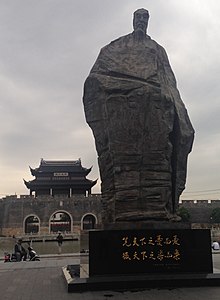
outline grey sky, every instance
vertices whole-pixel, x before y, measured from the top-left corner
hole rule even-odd
[[[220,57],[219,53],[220,43],[220,0],[188,0],[184,1],[168,0],[49,0],[0,0],[0,114],[1,118],[0,141],[0,197],[6,194],[28,194],[22,179],[33,180],[29,170],[29,165],[34,168],[38,166],[41,158],[48,159],[82,159],[83,166],[88,167],[93,166],[93,171],[88,175],[89,180],[99,178],[97,159],[92,133],[85,121],[82,102],[83,84],[101,48],[113,40],[132,31],[132,14],[138,8],[144,7],[150,11],[148,34],[165,48],[176,77],[181,96],[187,108],[196,133],[193,151],[189,156],[187,186],[182,198],[193,199],[220,199],[220,116],[220,103],[219,99],[220,89]],[[92,192],[100,192],[99,182]],[[195,192],[210,190],[210,192]]]

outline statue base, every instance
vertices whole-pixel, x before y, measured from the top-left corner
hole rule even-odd
[[[89,232],[89,254],[82,254],[81,265],[70,265],[63,269],[63,273],[66,279],[68,292],[79,292],[91,290],[130,290],[136,288],[152,288],[194,286],[214,286],[220,284],[220,274],[213,274],[210,230],[179,228],[188,225],[179,223],[177,227],[171,224],[155,222],[154,223],[136,224],[127,224],[123,223],[124,229],[127,225],[128,228],[121,230],[116,229],[119,224],[112,224],[113,230],[94,230]]]

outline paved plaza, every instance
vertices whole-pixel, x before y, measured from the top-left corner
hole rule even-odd
[[[68,293],[62,272],[62,267],[69,264],[78,264],[80,260],[79,256],[71,256],[67,257],[61,256],[58,256],[50,258],[43,257],[40,262],[15,262],[5,263],[0,260],[0,299],[9,300],[66,300],[70,299],[77,300],[97,300],[102,299],[125,300],[167,300],[182,300],[180,299],[189,300],[220,300],[220,287],[207,287],[187,288],[165,289],[152,289],[140,291],[128,291],[122,292],[104,291],[77,293]],[[214,272],[220,272],[220,254],[213,254],[214,268]]]

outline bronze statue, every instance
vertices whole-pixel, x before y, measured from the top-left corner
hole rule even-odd
[[[155,220],[178,220],[176,213],[180,196],[185,187],[187,164],[187,158],[192,147],[194,132],[185,107],[181,99],[176,85],[176,81],[165,51],[161,46],[146,34],[149,17],[148,11],[144,9],[138,9],[134,14],[133,26],[134,30],[131,34],[118,38],[102,49],[85,83],[83,99],[86,119],[94,134],[102,184],[101,184],[103,204],[104,223],[112,223],[122,221]]]

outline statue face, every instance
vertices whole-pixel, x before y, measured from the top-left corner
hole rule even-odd
[[[143,9],[140,9],[134,12],[133,26],[135,32],[141,32],[145,34],[146,34],[147,26],[148,26],[149,14],[147,10]]]

